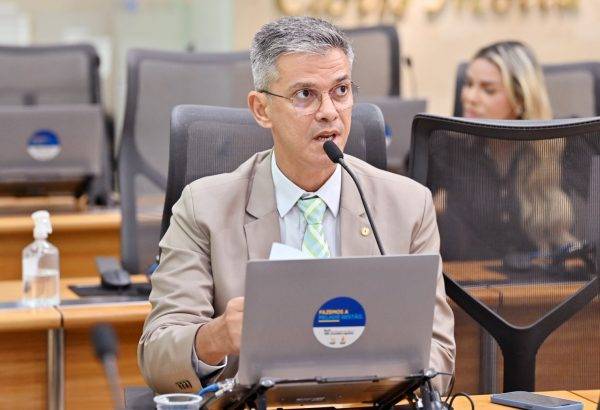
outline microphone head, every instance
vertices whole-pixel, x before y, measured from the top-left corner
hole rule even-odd
[[[337,145],[332,140],[328,140],[323,144],[323,148],[325,152],[329,158],[333,163],[339,163],[340,159],[343,159],[343,153]]]
[[[107,324],[100,324],[93,327],[91,331],[91,338],[97,358],[102,361],[107,355],[117,355],[118,343],[116,335],[113,327]]]

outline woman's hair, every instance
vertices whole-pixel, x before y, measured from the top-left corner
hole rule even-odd
[[[523,152],[518,162],[516,186],[521,212],[521,222],[528,235],[536,244],[540,251],[547,252],[554,248],[577,240],[570,232],[573,225],[573,212],[571,200],[563,190],[561,185],[562,173],[562,155],[564,151],[565,140],[560,138],[525,143],[527,147]]]
[[[571,201],[561,187],[562,169],[562,156],[564,149],[564,139],[550,139],[532,142],[523,142],[524,151],[519,155],[516,186],[521,212],[521,223],[528,235],[536,244],[539,250],[547,252],[554,246],[559,246],[576,240],[570,232],[573,224],[573,213]],[[519,119],[541,120],[552,118],[552,112],[541,68],[531,49],[522,43],[515,41],[504,41],[487,46],[478,51],[473,59],[484,58],[497,66],[510,101],[520,114]]]
[[[505,41],[492,44],[479,50],[472,59],[484,58],[497,66],[500,71],[503,83],[507,91],[509,100],[517,110],[520,119],[552,119],[552,112],[541,68],[530,48],[518,41]]]

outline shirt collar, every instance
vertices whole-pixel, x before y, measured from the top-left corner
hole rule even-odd
[[[332,175],[317,191],[313,193],[305,191],[296,185],[286,177],[276,164],[275,153],[273,150],[271,162],[272,175],[274,184],[277,207],[280,217],[284,217],[296,204],[299,199],[303,197],[317,196],[321,198],[336,218],[339,209],[341,186],[341,169],[339,163]]]

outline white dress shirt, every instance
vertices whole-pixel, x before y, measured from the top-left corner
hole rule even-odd
[[[271,162],[271,167],[280,226],[281,240],[283,244],[301,250],[307,222],[301,210],[296,206],[298,199],[318,196],[328,205],[322,221],[324,234],[332,258],[340,254],[340,230],[337,218],[340,203],[341,189],[341,168],[339,164],[330,178],[315,192],[307,192],[296,185],[284,175],[277,165],[275,155],[273,151]],[[198,359],[194,343],[192,351],[192,363],[197,374],[201,379],[225,367],[227,363],[227,358],[220,365],[214,366],[205,363]]]
[[[280,225],[281,240],[284,244],[301,250],[305,232],[307,226],[307,222],[302,212],[296,204],[300,198],[306,198],[315,196],[319,197],[328,205],[322,221],[324,235],[332,257],[339,255],[339,224],[337,218],[340,203],[341,185],[341,168],[338,164],[331,177],[314,193],[305,191],[296,185],[286,177],[276,164],[275,154],[273,152],[271,163],[272,173]]]

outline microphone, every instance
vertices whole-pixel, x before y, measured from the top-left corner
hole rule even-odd
[[[376,228],[370,212],[370,209],[365,198],[361,187],[355,175],[345,162],[342,151],[339,148],[332,140],[328,140],[323,144],[323,148],[328,157],[333,163],[340,164],[345,171],[349,174],[357,188],[369,222],[381,255],[385,255],[385,253]]]
[[[118,341],[113,327],[107,324],[100,324],[93,327],[91,331],[91,337],[96,355],[103,365],[106,377],[110,387],[113,404],[116,410],[120,410],[124,409],[124,404],[118,368],[116,359],[118,348]]]

